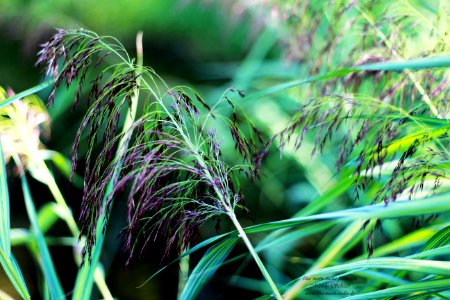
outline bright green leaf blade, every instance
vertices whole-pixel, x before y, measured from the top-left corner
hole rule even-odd
[[[208,249],[200,261],[196,266],[190,275],[187,282],[185,287],[181,295],[180,300],[186,300],[195,299],[198,294],[203,287],[221,265],[233,248],[239,238],[230,238],[224,240]]]
[[[359,220],[357,219],[393,218],[431,214],[447,212],[450,208],[449,193],[437,195],[424,199],[410,201],[408,200],[397,201],[386,206],[384,204],[372,205],[351,209],[302,217],[293,218],[289,219],[261,224],[245,228],[246,233],[255,233],[302,225],[303,224],[313,221],[339,219],[344,221]]]
[[[17,100],[28,96],[40,91],[48,87],[53,84],[53,80],[49,80],[42,83],[24,91],[19,93],[0,102],[0,108],[1,108],[12,103]]]
[[[427,57],[418,59],[414,59],[402,61],[390,61],[384,62],[351,67],[332,72],[325,74],[313,76],[298,80],[295,80],[270,87],[270,88],[260,91],[245,97],[246,100],[255,99],[290,89],[297,86],[314,82],[331,79],[347,75],[353,72],[364,71],[401,71],[407,69],[414,70],[418,70],[436,68],[444,68],[450,66],[450,55],[444,55],[446,56],[432,57]]]
[[[344,299],[351,300],[376,299],[383,298],[416,293],[427,294],[432,291],[435,292],[445,290],[447,290],[450,285],[450,279],[441,279],[437,280],[431,280],[403,285],[395,287],[384,289],[378,291],[357,295],[351,296]],[[424,298],[418,297],[421,299],[426,299]]]
[[[443,56],[427,57],[402,61],[391,61],[369,64],[363,65],[354,68],[357,70],[371,70],[376,71],[380,70],[387,71],[401,71],[406,69],[415,70],[419,70],[435,68],[443,68],[450,67],[450,55],[445,55]]]
[[[424,246],[422,250],[423,251],[424,251],[436,248],[441,246],[446,245],[450,242],[450,226],[448,226],[442,229],[430,238]]]
[[[10,218],[9,214],[10,210],[9,205],[9,197],[7,183],[5,164],[2,149],[0,143],[0,164],[1,162],[0,169],[0,202],[1,200],[0,207],[1,211],[0,212],[0,247],[4,252],[7,257],[10,255],[11,251],[9,236],[10,234]]]
[[[25,174],[22,174],[21,177],[23,194],[24,194],[25,203],[27,211],[30,221],[33,232],[36,239],[41,259],[41,267],[52,299],[65,299],[64,292],[61,285],[55,270],[53,262],[51,258],[49,250],[45,240],[38,223],[36,210],[34,204]]]
[[[8,277],[11,281],[16,290],[23,299],[30,299],[30,296],[20,269],[11,251],[10,232],[9,197],[7,184],[5,163],[2,148],[0,143],[0,263]]]
[[[53,202],[49,202],[45,204],[44,204],[39,210],[37,214],[37,219],[38,225],[42,233],[46,232],[55,224],[58,219],[60,219],[64,220],[64,212],[61,208],[61,206]]]

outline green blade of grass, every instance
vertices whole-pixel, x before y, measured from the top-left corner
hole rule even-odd
[[[361,70],[380,71],[380,70],[387,71],[401,71],[406,69],[413,70],[419,70],[437,68],[443,68],[450,67],[450,55],[446,55],[442,56],[433,56],[415,59],[411,59],[402,61],[391,61],[369,64],[358,66],[353,69],[357,70]]]
[[[10,225],[9,197],[7,184],[5,163],[2,148],[0,143],[0,263],[11,282],[21,297],[25,299],[31,299],[24,279],[21,271],[11,251],[10,230],[11,230]]]
[[[48,231],[59,219],[64,220],[64,212],[59,205],[53,202],[49,202],[45,204],[39,209],[39,210],[37,214],[37,219],[38,225],[42,233],[44,233]]]
[[[302,225],[312,221],[339,219],[344,221],[348,221],[361,219],[394,218],[447,212],[450,208],[449,193],[444,193],[424,199],[409,201],[410,200],[397,201],[386,206],[384,204],[372,205],[357,208],[342,210],[334,212],[326,213],[271,222],[248,227],[244,230],[248,233],[255,233]]]
[[[447,290],[450,285],[450,279],[440,279],[436,280],[429,280],[421,282],[406,284],[399,286],[388,288],[373,292],[352,296],[346,298],[344,299],[351,300],[375,299],[398,296],[408,294],[414,294],[422,292],[421,294],[425,293],[428,294],[432,291],[435,292]],[[426,299],[421,297],[418,298]]]
[[[318,270],[329,264],[333,260],[338,259],[344,255],[349,249],[346,246],[349,244],[353,244],[361,239],[361,229],[364,223],[364,220],[358,220],[348,225],[346,229],[331,243],[310,268],[309,271]],[[299,281],[294,285],[283,295],[283,299],[292,299],[309,283],[306,281]],[[360,235],[358,238],[358,234]]]
[[[181,295],[180,300],[186,300],[195,299],[198,294],[203,287],[221,265],[233,248],[239,238],[230,238],[224,240],[208,249],[200,261],[189,276],[188,280],[184,289]]]
[[[26,175],[22,172],[21,178],[22,188],[24,196],[26,208],[30,221],[34,236],[35,236],[41,260],[40,259],[40,264],[50,293],[51,299],[65,299],[65,295],[55,270],[53,262],[47,245],[38,223],[37,214],[26,177]]]
[[[427,57],[418,59],[414,59],[402,61],[390,61],[384,62],[351,67],[320,75],[313,76],[298,80],[295,80],[270,87],[270,88],[260,91],[245,97],[246,100],[259,98],[290,89],[297,86],[309,83],[345,76],[353,72],[364,71],[391,71],[414,70],[418,70],[436,68],[444,68],[450,66],[450,54],[437,57]]]
[[[53,84],[53,80],[49,80],[42,83],[24,91],[19,93],[0,102],[0,108],[1,108],[12,103],[17,100],[36,93],[48,87]]]
[[[424,251],[436,248],[450,243],[450,226],[448,226],[442,229],[430,238],[424,246],[421,251]]]

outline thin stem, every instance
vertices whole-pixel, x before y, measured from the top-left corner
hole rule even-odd
[[[266,268],[260,258],[242,227],[238,221],[234,212],[229,212],[229,216],[239,233],[240,238],[244,241],[249,251],[259,268],[265,279],[270,286],[276,299],[281,300],[283,299],[277,287]]]

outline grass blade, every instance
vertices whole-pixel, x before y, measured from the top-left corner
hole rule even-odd
[[[392,218],[415,216],[447,212],[450,208],[449,193],[444,193],[427,198],[413,201],[405,200],[397,201],[386,206],[383,204],[365,206],[357,208],[342,210],[339,211],[289,219],[261,224],[245,228],[245,233],[255,233],[302,225],[312,221],[339,219],[344,221],[348,221],[361,219]]]
[[[7,184],[5,163],[2,148],[0,143],[0,263],[11,282],[21,297],[25,299],[31,299],[24,279],[20,269],[11,251],[10,229],[9,194]]]
[[[53,80],[49,80],[42,83],[24,91],[19,93],[0,102],[0,108],[1,108],[12,103],[17,100],[36,93],[48,87],[53,84]]]
[[[425,251],[433,249],[441,246],[446,245],[450,242],[450,226],[448,226],[442,229],[430,238],[424,246],[422,250],[423,251]]]
[[[49,250],[43,235],[39,227],[38,221],[37,214],[26,177],[27,176],[22,172],[21,179],[23,192],[27,211],[30,221],[34,236],[35,236],[39,252],[41,258],[40,263],[50,293],[51,299],[65,299],[64,292],[60,283],[54,267],[53,261],[52,261]]]
[[[254,99],[287,90],[294,87],[305,84],[344,76],[353,72],[364,71],[391,71],[414,70],[418,70],[436,68],[444,68],[450,66],[450,55],[443,55],[445,56],[433,57],[428,57],[417,59],[413,59],[402,61],[390,61],[384,62],[351,67],[328,73],[309,77],[299,80],[295,80],[277,85],[273,86],[269,88],[255,93],[244,98],[248,100]]]
[[[403,285],[395,287],[383,289],[378,291],[352,296],[346,298],[344,299],[351,300],[374,299],[397,296],[400,295],[411,294],[415,294],[415,296],[421,296],[416,294],[416,293],[425,292],[427,295],[431,292],[436,292],[444,290],[447,290],[450,285],[450,279],[439,279],[437,280],[431,280]],[[418,298],[425,299],[420,297]]]
[[[236,238],[230,238],[224,240],[208,249],[200,261],[196,266],[190,275],[187,282],[185,287],[181,295],[180,300],[184,300],[195,299],[198,294],[202,288],[213,275],[232,250],[238,239]]]
[[[406,69],[413,70],[419,70],[435,68],[443,68],[450,67],[450,55],[443,55],[445,56],[425,57],[426,58],[413,59],[402,61],[391,61],[369,64],[363,65],[354,68],[357,70],[364,70],[377,71],[381,70],[386,71],[401,71]]]

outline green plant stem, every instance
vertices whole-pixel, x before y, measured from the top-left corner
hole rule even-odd
[[[268,283],[274,294],[275,298],[279,300],[283,299],[277,287],[259,256],[254,248],[247,235],[238,221],[234,212],[230,212],[229,215],[230,218],[239,233],[239,237],[243,240],[249,251],[259,268],[265,279]]]

